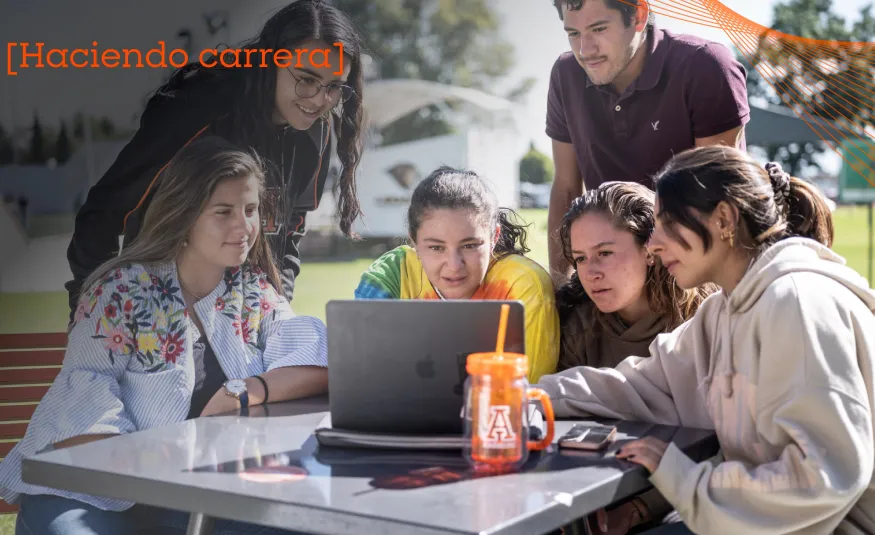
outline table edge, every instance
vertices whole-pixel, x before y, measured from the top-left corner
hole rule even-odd
[[[70,466],[45,460],[31,458],[22,460],[22,479],[25,483],[63,489],[68,491],[166,508],[167,496],[182,496],[183,500],[178,500],[180,510],[195,513],[201,513],[212,517],[253,523],[265,526],[304,531],[309,533],[330,535],[337,532],[328,528],[333,524],[343,523],[353,530],[377,530],[381,533],[393,535],[407,535],[411,528],[424,535],[445,535],[450,534],[473,535],[477,532],[440,528],[403,520],[388,520],[363,513],[335,510],[316,505],[298,505],[274,500],[268,497],[254,497],[208,488],[200,488],[196,506],[185,506],[196,501],[184,497],[190,494],[190,489],[181,488],[169,482],[147,479],[132,475],[123,476],[138,484],[119,486],[115,480],[120,476],[105,471]],[[109,486],[122,490],[109,497],[100,491]],[[76,482],[59,487],[44,482],[61,478],[65,483]],[[265,507],[266,503],[276,511],[266,516],[259,514]],[[302,512],[311,518],[302,524]],[[163,500],[151,499],[156,495],[164,496]],[[236,512],[232,517],[226,513],[230,510]]]

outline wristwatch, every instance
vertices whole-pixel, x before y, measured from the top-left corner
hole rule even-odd
[[[238,379],[232,379],[225,382],[224,386],[227,395],[237,398],[240,401],[242,409],[247,409],[249,403],[248,390],[245,381]]]

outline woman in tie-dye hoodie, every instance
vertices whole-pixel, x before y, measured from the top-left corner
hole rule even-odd
[[[555,372],[558,359],[559,325],[552,282],[547,272],[537,263],[526,257],[526,229],[508,219],[512,211],[499,208],[496,197],[483,178],[470,171],[441,167],[419,184],[412,197],[407,219],[412,246],[401,246],[386,253],[372,264],[363,275],[354,296],[361,299],[442,299],[519,300],[525,306],[525,346],[529,361],[528,381],[535,382],[543,375]]]

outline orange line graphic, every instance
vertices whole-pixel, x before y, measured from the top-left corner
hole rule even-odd
[[[722,29],[733,43],[738,51],[759,73],[788,107],[855,171],[875,188],[875,80],[875,43],[813,39],[787,34],[756,23],[740,15],[717,0],[652,0],[647,4],[654,14],[686,22]],[[855,133],[869,156],[868,161],[850,153],[844,154],[838,149],[844,136],[839,130]]]

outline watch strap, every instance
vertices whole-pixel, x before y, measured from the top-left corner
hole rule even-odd
[[[254,376],[254,378],[258,380],[262,384],[264,391],[264,398],[263,402],[264,404],[268,403],[269,397],[269,392],[266,380],[259,375]]]

